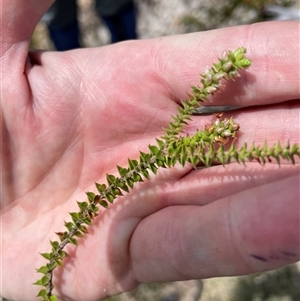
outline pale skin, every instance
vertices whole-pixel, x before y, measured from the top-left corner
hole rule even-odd
[[[264,106],[231,114],[241,126],[241,135],[236,143],[241,144],[246,141],[262,143],[267,139],[270,144],[279,140],[299,143],[299,22],[265,23],[193,34],[140,41],[131,41],[100,48],[76,50],[64,53],[50,52],[28,52],[29,41],[34,27],[51,2],[32,0],[1,0],[1,7],[1,163],[1,278],[0,295],[13,300],[39,300],[35,296],[40,288],[32,285],[40,276],[34,270],[47,262],[37,253],[50,251],[49,239],[56,239],[55,231],[64,231],[63,220],[70,220],[68,212],[77,210],[76,200],[85,201],[85,191],[95,191],[94,182],[105,183],[105,173],[116,173],[115,164],[126,166],[127,158],[136,158],[139,150],[146,150],[147,145],[162,134],[177,106],[190,90],[190,85],[198,83],[200,73],[226,50],[245,46],[253,64],[235,83],[228,83],[223,92],[214,99],[214,104]],[[228,275],[239,275],[279,268],[299,260],[299,221],[299,166],[270,164],[264,167],[252,161],[246,168],[237,164],[232,164],[226,168],[215,166],[209,169],[193,170],[190,166],[178,167],[161,173],[151,181],[139,185],[127,196],[117,199],[109,210],[102,209],[89,234],[80,240],[78,248],[69,245],[66,249],[71,256],[65,261],[65,268],[54,272],[55,293],[60,300],[94,301],[135,288],[139,283],[194,279]],[[214,117],[195,117],[188,130],[193,131],[212,121]],[[293,99],[297,101],[283,103]]]

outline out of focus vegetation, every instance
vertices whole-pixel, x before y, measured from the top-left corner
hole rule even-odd
[[[234,291],[234,295],[232,299],[227,301],[296,301],[300,301],[300,275],[299,270],[294,264],[285,268],[274,271],[269,272],[245,277],[239,277],[238,280],[237,285]]]
[[[195,282],[194,286],[199,286],[200,290],[200,294],[191,294],[192,287],[184,292],[169,291],[169,294],[166,294],[166,289],[169,283],[159,284],[140,285],[139,287],[131,292],[122,294],[118,296],[108,298],[104,301],[300,301],[300,275],[299,268],[295,265],[291,265],[284,268],[273,271],[247,276],[219,278],[204,280],[202,284]]]
[[[232,25],[237,25],[236,22],[238,19],[240,24],[251,23],[268,20],[270,17],[267,13],[267,7],[271,5],[277,5],[281,7],[289,7],[295,4],[298,1],[292,0],[232,0],[216,1],[212,0],[209,6],[206,1],[199,1],[198,8],[186,13],[181,19],[180,21],[185,27],[187,32],[207,30]],[[184,0],[188,2],[192,0]],[[230,23],[234,20],[234,24]]]

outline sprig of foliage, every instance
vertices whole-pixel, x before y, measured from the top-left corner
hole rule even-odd
[[[43,276],[33,284],[43,286],[38,295],[44,301],[56,301],[57,297],[52,294],[53,288],[53,271],[58,266],[62,266],[64,258],[69,255],[63,250],[68,243],[78,245],[78,239],[88,233],[88,226],[92,225],[100,206],[107,208],[113,203],[116,198],[133,189],[135,184],[150,178],[150,172],[156,174],[159,168],[170,168],[179,162],[183,167],[187,162],[195,167],[200,164],[209,166],[215,163],[224,165],[234,161],[245,164],[245,162],[255,160],[262,164],[269,162],[273,157],[279,165],[281,159],[289,160],[294,164],[296,156],[300,157],[299,145],[290,146],[289,142],[284,148],[279,142],[269,148],[266,142],[262,147],[254,144],[250,147],[245,144],[237,150],[233,142],[236,138],[236,134],[240,127],[233,119],[222,119],[222,114],[216,114],[216,122],[206,125],[204,130],[198,130],[191,136],[184,133],[183,129],[197,109],[203,102],[208,101],[208,97],[221,89],[224,85],[224,80],[228,80],[239,76],[239,70],[247,68],[251,65],[251,61],[245,57],[246,49],[241,47],[234,51],[225,52],[218,62],[216,63],[201,76],[201,86],[192,86],[192,93],[182,104],[178,109],[177,115],[173,116],[168,128],[164,129],[165,134],[157,140],[157,145],[148,145],[148,152],[140,152],[138,159],[129,159],[127,168],[117,166],[118,176],[107,174],[106,178],[107,184],[96,184],[97,193],[87,192],[87,201],[77,202],[80,211],[70,213],[71,221],[65,223],[65,231],[56,233],[60,240],[50,242],[52,249],[50,253],[40,253],[48,262],[37,270]],[[231,140],[230,148],[224,146]]]
[[[189,120],[191,120],[191,115],[195,113],[197,108],[199,108],[203,102],[209,101],[208,97],[216,92],[220,91],[220,89],[224,87],[224,80],[232,79],[239,76],[239,70],[247,68],[251,65],[251,61],[247,58],[245,58],[246,48],[241,47],[233,52],[232,51],[224,52],[222,56],[217,63],[214,63],[212,67],[207,69],[205,73],[201,77],[201,85],[192,86],[192,94],[188,94],[189,98],[182,102],[182,106],[178,107],[178,115],[170,117],[174,120],[169,123],[169,128],[165,129],[166,135],[162,137],[166,142],[169,142],[180,134],[182,130]]]

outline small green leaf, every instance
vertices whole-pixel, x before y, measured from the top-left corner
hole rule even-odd
[[[156,161],[163,161],[164,163],[165,157],[161,154],[157,154],[156,157]]]
[[[155,164],[153,163],[154,164],[149,164],[149,167],[151,171],[155,174],[157,173],[157,168]]]
[[[208,154],[205,158],[205,162],[204,163],[206,167],[207,165],[207,167],[211,165],[212,161],[211,162],[211,158]]]
[[[169,125],[170,129],[174,131],[177,131],[179,129],[178,125],[173,123],[174,122],[170,122]]]
[[[85,225],[81,225],[78,227],[80,230],[81,231],[84,233],[88,233],[87,227]]]
[[[43,276],[41,280],[42,280],[42,285],[46,286],[50,281],[50,278],[49,277],[45,275],[46,276]]]
[[[146,170],[141,170],[141,174],[147,179],[149,180],[150,179],[148,171],[145,169]]]
[[[107,188],[105,184],[103,184],[95,183],[95,185],[97,189],[100,194],[104,192]]]
[[[179,159],[180,164],[183,166],[185,166],[185,164],[187,160],[187,155],[186,154],[182,154]]]
[[[178,109],[178,111],[179,115],[183,115],[185,112],[183,108],[179,106]]]
[[[74,226],[75,225],[71,222],[65,222],[65,226],[70,232]]]
[[[166,168],[167,166],[165,165],[165,161],[166,157],[160,156],[159,156],[156,161],[156,165],[159,167]]]
[[[197,164],[198,166],[199,160],[195,155],[193,158],[192,156],[189,160],[189,162],[194,166],[192,167],[196,168]]]
[[[241,153],[239,156],[239,162],[241,162],[245,167],[245,158]]]
[[[296,153],[299,157],[300,156],[300,152],[299,147],[296,143],[294,144],[293,144],[291,148],[291,152],[296,155]]]
[[[108,185],[114,184],[116,180],[116,177],[114,175],[108,174],[107,173],[106,177]]]
[[[167,157],[166,156],[165,161],[166,166],[170,168],[171,166],[172,168],[172,161],[171,157]]]
[[[52,257],[52,253],[40,253],[41,256],[48,260],[50,260]]]
[[[72,237],[71,237],[69,238],[68,239],[68,240],[71,244],[78,245],[78,243],[77,239],[76,239]]]
[[[79,219],[79,214],[76,212],[72,212],[70,213],[69,213],[74,223],[76,223]]]
[[[61,250],[59,253],[59,255],[60,255],[62,259],[66,257],[69,257],[69,254],[65,251]]]
[[[156,139],[157,142],[160,149],[163,149],[164,145],[164,142],[162,140]]]
[[[137,173],[135,173],[134,172],[133,177],[134,182],[143,182],[143,180],[141,176]]]
[[[160,153],[160,149],[156,146],[152,145],[149,145],[148,147],[152,155],[158,155],[156,154]]]
[[[58,248],[59,244],[59,242],[57,241],[51,241],[50,239],[50,243],[51,245],[53,250],[56,250]]]
[[[99,204],[103,207],[107,209],[108,208],[108,204],[105,200],[101,200]]]
[[[113,194],[109,193],[110,194],[106,194],[106,198],[110,203],[114,203],[113,202],[115,198],[115,196]]]
[[[128,186],[123,182],[120,182],[120,184],[119,182],[117,186],[126,192],[129,192]]]
[[[121,167],[117,165],[117,168],[120,175],[122,177],[126,176],[126,175],[128,172],[129,171],[125,168]]]
[[[144,153],[140,152],[141,156],[140,154],[140,165],[143,166],[147,165],[151,159],[151,157],[152,157],[154,156],[150,154],[152,153]]]
[[[79,237],[83,237],[83,232],[82,234],[79,230],[75,232],[74,235],[74,236]]]
[[[60,258],[56,258],[55,260],[54,258],[56,265],[57,263],[57,265],[62,267],[63,265],[62,260]]]
[[[37,273],[47,274],[49,272],[49,268],[47,266],[43,266],[36,270]]]
[[[57,267],[57,264],[55,262],[52,264],[47,264],[47,268],[49,272],[53,270]]]
[[[173,141],[169,143],[168,146],[168,155],[171,156],[176,152],[176,150],[177,146],[175,141]]]
[[[132,170],[135,169],[136,166],[138,166],[138,162],[139,161],[135,160],[128,159],[128,163],[131,171]]]
[[[194,93],[200,93],[201,91],[199,87],[197,86],[191,86],[192,89]]]
[[[91,218],[88,217],[84,219],[83,222],[88,225],[92,225],[92,223]]]
[[[86,202],[77,202],[78,205],[81,210],[81,211],[85,211],[87,209],[88,205],[88,203]]]
[[[46,297],[47,296],[47,292],[46,289],[41,289],[43,290],[40,290],[37,296],[38,297]]]
[[[91,211],[95,214],[99,211],[99,207],[93,204],[91,206]]]
[[[33,285],[39,285],[44,286],[42,280],[42,278],[33,283]]]
[[[142,163],[147,161],[146,158],[147,154],[141,151],[139,151],[140,155],[140,160]]]
[[[121,191],[119,191],[121,190],[117,188],[113,188],[112,191],[112,193],[116,196],[122,196],[123,195]]]
[[[54,295],[53,295],[49,297],[49,301],[57,301],[57,297]]]
[[[183,142],[186,147],[189,147],[191,143],[191,138],[188,134],[184,139],[184,141]]]
[[[133,188],[134,186],[134,180],[132,178],[128,178],[127,180],[126,178],[127,183],[130,188]]]
[[[95,193],[91,192],[86,192],[86,194],[90,203],[94,201],[95,195]]]

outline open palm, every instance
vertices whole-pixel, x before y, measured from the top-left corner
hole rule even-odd
[[[32,0],[29,4],[37,7],[29,12],[17,1],[10,1],[6,13],[15,25],[3,31],[2,64],[2,168],[1,214],[3,231],[2,248],[2,295],[15,300],[32,300],[39,289],[30,284],[40,276],[34,271],[45,262],[37,253],[49,251],[49,239],[56,239],[54,232],[63,230],[63,221],[70,219],[68,212],[77,210],[76,200],[85,200],[85,191],[95,191],[94,182],[105,182],[106,173],[116,173],[116,164],[126,166],[128,158],[134,158],[160,135],[181,100],[185,98],[191,84],[197,84],[200,72],[225,50],[235,48],[241,44],[247,47],[256,67],[239,80],[239,87],[225,90],[220,103],[247,105],[275,105],[261,110],[253,109],[235,116],[242,127],[241,143],[246,140],[262,142],[267,138],[271,143],[280,139],[298,141],[299,107],[296,102],[285,104],[281,102],[299,97],[297,70],[297,44],[292,40],[298,25],[293,23],[261,25],[220,30],[212,32],[144,41],[126,42],[101,48],[77,50],[63,53],[49,52],[28,52],[28,40],[34,23],[46,8]],[[57,269],[54,274],[55,292],[61,300],[96,300],[134,288],[140,282],[165,281],[247,273],[274,268],[296,261],[299,257],[299,220],[298,167],[284,166],[280,169],[272,164],[264,169],[253,163],[247,172],[234,163],[226,169],[217,166],[208,170],[192,171],[190,167],[177,168],[161,173],[150,182],[140,184],[129,194],[116,200],[109,210],[101,209],[99,216],[77,248],[67,246],[70,257],[65,260],[64,269]],[[279,55],[270,55],[268,62],[262,41],[264,36],[277,35],[276,26],[290,43],[289,51],[280,43],[268,45],[275,52],[288,51],[284,59]],[[16,16],[31,14],[33,23],[21,31],[17,20],[9,11],[16,4]],[[209,119],[197,117],[188,128],[192,131],[203,126]],[[290,128],[280,126],[279,122],[290,123]],[[258,36],[249,41],[249,32]],[[226,38],[234,34],[237,38],[231,41]],[[275,68],[275,74],[268,72],[268,68]]]

